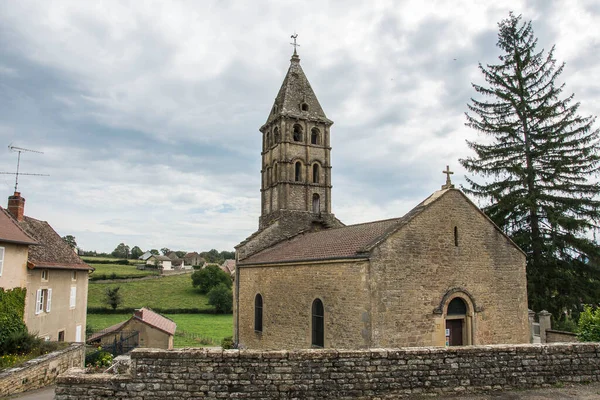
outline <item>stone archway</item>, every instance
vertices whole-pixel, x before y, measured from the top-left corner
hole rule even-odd
[[[476,343],[476,322],[475,317],[476,313],[482,311],[481,308],[476,306],[475,300],[469,292],[461,288],[454,288],[447,291],[434,311],[435,314],[439,314],[438,320],[439,326],[443,334],[437,337],[443,338],[442,343],[448,346],[472,345]]]

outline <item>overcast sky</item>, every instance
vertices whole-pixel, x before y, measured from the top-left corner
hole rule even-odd
[[[229,250],[257,229],[260,210],[260,126],[264,123],[287,70],[292,50],[290,35],[297,31],[301,64],[325,112],[334,122],[331,135],[332,153],[333,213],[347,224],[401,216],[445,182],[442,171],[448,163],[455,172],[454,183],[463,183],[465,174],[457,159],[470,155],[464,140],[478,138],[475,132],[464,126],[467,103],[476,94],[469,83],[482,81],[477,65],[498,63],[497,24],[511,10],[532,21],[540,50],[556,45],[556,58],[567,63],[560,80],[566,83],[566,94],[574,93],[582,115],[597,115],[600,108],[600,4],[597,0],[533,1],[254,1],[48,1],[0,0],[0,172],[16,170],[17,154],[7,150],[10,145],[41,151],[45,154],[24,153],[21,158],[21,172],[49,174],[49,178],[22,176],[18,188],[26,199],[26,215],[47,221],[62,235],[73,234],[83,250],[111,251],[121,242],[144,249],[167,247],[184,250]],[[14,177],[0,174],[1,205],[14,190]]]

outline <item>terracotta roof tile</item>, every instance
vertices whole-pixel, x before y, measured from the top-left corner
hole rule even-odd
[[[153,327],[171,335],[174,335],[176,330],[176,323],[173,321],[149,309],[145,308],[140,309],[135,311],[133,319],[134,317]]]
[[[62,239],[47,222],[24,216],[23,221],[18,221],[17,223],[23,231],[36,240],[41,245],[37,246],[31,246],[29,249],[28,266],[33,268],[37,267],[61,269],[80,269],[93,270],[93,268],[83,262],[80,258]]]
[[[289,239],[281,242],[239,261],[238,266],[246,265],[336,259],[368,257],[372,248],[408,222],[441,196],[446,191],[437,191],[402,217],[329,229],[325,230],[300,234]]]
[[[5,242],[30,245],[39,244],[21,228],[13,217],[4,209],[0,206],[0,242]]]

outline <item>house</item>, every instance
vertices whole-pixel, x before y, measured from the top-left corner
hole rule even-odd
[[[161,268],[164,270],[172,270],[172,261],[169,257],[160,255],[151,255],[146,261],[146,265],[151,265],[156,267]]]
[[[82,342],[86,323],[88,276],[93,269],[82,261],[79,257],[62,239],[47,222],[24,215],[25,199],[17,192],[9,197],[8,208],[12,225],[16,224],[25,234],[36,242],[30,246],[27,253],[26,287],[27,293],[24,319],[29,331],[34,332],[47,340],[75,342]],[[22,269],[22,250],[17,262],[13,264],[16,269]],[[6,224],[5,217],[2,225],[13,227]]]
[[[27,259],[29,246],[39,244],[30,236],[24,232],[8,212],[0,206],[0,288],[8,289],[17,288],[25,288],[27,281]]]
[[[330,128],[333,122],[327,118],[300,65],[300,60],[295,51],[289,69],[265,123],[262,127],[261,212],[258,231],[236,246],[236,265],[234,295],[234,340],[240,348],[262,349],[329,348],[374,348],[529,343],[525,255],[467,196],[453,186],[448,176],[445,184],[402,217],[346,226],[331,213],[331,163]]]
[[[184,258],[184,266],[203,266],[205,263],[205,259],[198,254],[197,252],[188,252],[188,253],[184,255],[183,260]]]
[[[132,337],[135,337],[134,342],[128,339],[128,346],[132,348],[137,347],[146,347],[168,349],[173,349],[173,340],[176,329],[176,324],[171,320],[147,308],[142,308],[135,311],[133,316],[129,319],[123,322],[114,325],[90,336],[86,342],[89,344],[101,345],[103,347],[109,347],[115,343],[119,343]]]
[[[145,261],[147,261],[152,255],[153,254],[149,251],[146,251],[145,253],[141,255],[138,259]]]
[[[234,259],[228,259],[223,262],[223,264],[219,267],[230,276],[234,276],[235,272],[235,268],[236,264]]]

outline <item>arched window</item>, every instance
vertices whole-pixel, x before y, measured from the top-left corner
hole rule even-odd
[[[302,177],[302,165],[299,161],[295,163],[295,181],[297,182],[301,181]]]
[[[320,144],[320,132],[318,128],[313,128],[311,131],[311,144],[316,145]]]
[[[269,186],[271,182],[271,169],[270,167],[266,169],[266,186]]]
[[[314,299],[312,306],[312,340],[311,345],[317,347],[324,347],[324,309],[322,301],[319,299]]]
[[[302,129],[300,125],[299,124],[295,124],[293,127],[293,140],[299,142],[303,141],[302,136]]]
[[[254,326],[254,330],[257,332],[262,332],[263,330],[263,300],[261,295],[257,294],[255,298],[255,303]]]
[[[319,183],[319,178],[320,172],[319,165],[320,164],[316,163],[314,165],[313,163],[312,173],[313,183]]]
[[[308,111],[309,109],[309,107],[307,103],[302,103],[301,106],[301,110],[304,111]]]
[[[277,144],[280,142],[280,136],[278,127],[275,127],[273,131],[274,143]]]
[[[274,183],[274,184],[278,182],[278,172],[277,163],[274,163],[273,170],[272,183]]]
[[[320,213],[320,198],[319,194],[315,193],[313,195],[312,203],[313,213],[317,214]]]
[[[461,298],[457,297],[450,302],[448,306],[447,315],[466,315],[467,311],[467,307],[465,303]]]
[[[271,143],[270,142],[270,133],[268,132],[266,133],[265,142],[265,149],[268,149],[269,148]]]

